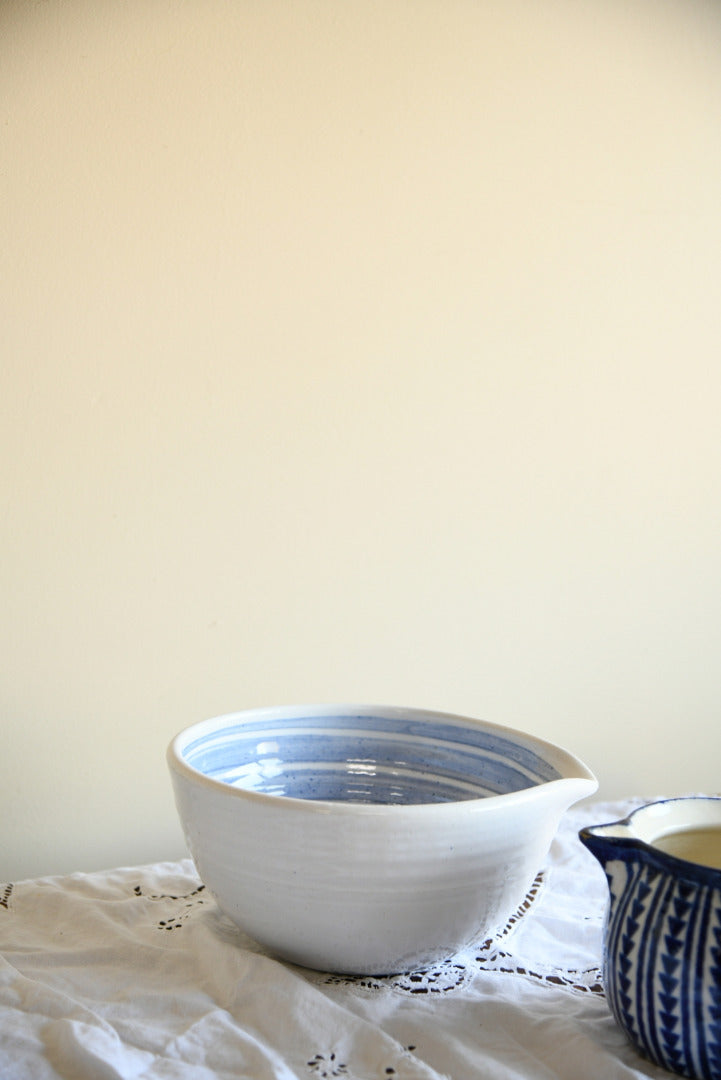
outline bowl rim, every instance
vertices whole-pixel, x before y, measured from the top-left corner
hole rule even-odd
[[[420,707],[346,702],[336,703],[324,702],[253,707],[224,713],[195,722],[185,727],[172,738],[167,748],[166,759],[170,771],[207,790],[255,804],[308,813],[329,813],[371,817],[391,813],[395,816],[406,815],[411,816],[465,812],[491,812],[501,803],[507,808],[538,798],[543,793],[551,794],[565,787],[568,804],[593,794],[599,786],[596,777],[578,757],[560,745],[511,727],[461,714]],[[363,713],[425,721],[445,721],[503,735],[534,751],[560,773],[559,777],[513,791],[494,795],[436,803],[368,803],[303,798],[246,789],[209,776],[188,763],[183,756],[183,750],[191,740],[245,719],[291,719],[315,712],[319,717]]]

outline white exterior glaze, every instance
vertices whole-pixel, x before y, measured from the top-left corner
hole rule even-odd
[[[168,754],[178,810],[198,872],[226,914],[254,938],[286,960],[322,970],[374,974],[410,970],[437,961],[493,931],[522,900],[546,854],[562,813],[575,801],[594,792],[597,782],[579,761],[557,748],[547,748],[563,778],[520,791],[484,799],[434,805],[396,806],[321,803],[259,795],[208,779],[181,762],[185,733],[172,743]]]

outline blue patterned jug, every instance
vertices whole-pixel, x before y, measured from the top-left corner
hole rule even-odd
[[[721,798],[699,796],[658,801],[640,808],[622,821],[581,830],[580,839],[604,867],[611,895],[604,932],[603,982],[608,1002],[617,1022],[643,1056],[671,1071],[701,1080],[721,1080]]]

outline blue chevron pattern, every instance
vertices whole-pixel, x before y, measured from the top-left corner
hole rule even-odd
[[[617,863],[606,868],[611,898],[611,915],[607,929],[605,987],[610,1006],[620,1025],[643,1055],[670,1071],[702,1080],[721,1080],[721,892],[670,879],[654,867],[639,863],[622,866]]]
[[[673,881],[646,868],[646,872],[637,872],[630,896],[625,896],[618,915],[616,933],[615,980],[607,987],[613,1012],[629,1036],[644,1055],[668,1070],[700,1080],[721,1080],[721,896],[719,892],[682,881]]]
[[[629,825],[637,814],[639,822],[653,819],[658,803],[637,811],[624,821],[581,831],[581,838],[604,866],[611,896],[605,927],[603,981],[608,1003],[617,1021],[641,1054],[667,1070],[698,1080],[721,1080],[721,868],[663,854],[663,849],[642,841]],[[695,803],[694,812],[706,808],[721,829],[720,796],[698,797],[678,801]]]
[[[652,883],[656,873],[639,863],[625,865],[616,863],[607,868],[607,876],[612,899],[612,919],[609,928],[606,969],[607,974],[606,989],[610,1005],[618,1021],[635,1043],[639,1041],[637,990],[634,986],[643,917],[653,887]],[[608,961],[608,952],[615,955],[616,963],[613,967]]]
[[[721,907],[717,903],[714,909],[714,918],[715,924],[712,928],[712,936],[715,943],[710,949],[709,984],[708,1021],[708,1053],[712,1076],[721,1078]]]
[[[685,943],[688,939],[691,903],[688,897],[692,888],[681,882],[675,887],[666,910],[665,929],[657,974],[656,997],[657,1038],[660,1042],[660,1052],[655,1056],[665,1067],[677,1072],[683,1072],[685,1059],[688,1053],[688,1032],[683,1020],[685,1005],[683,997],[682,963]]]

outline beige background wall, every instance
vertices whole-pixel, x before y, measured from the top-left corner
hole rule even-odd
[[[5,879],[177,857],[183,851],[163,755],[170,736],[201,717],[258,704],[342,700],[413,704],[475,714],[567,744],[598,773],[601,797],[721,790],[721,440],[721,6],[696,0],[458,0],[31,2],[5,2],[0,12],[1,331],[0,642],[0,876]]]

